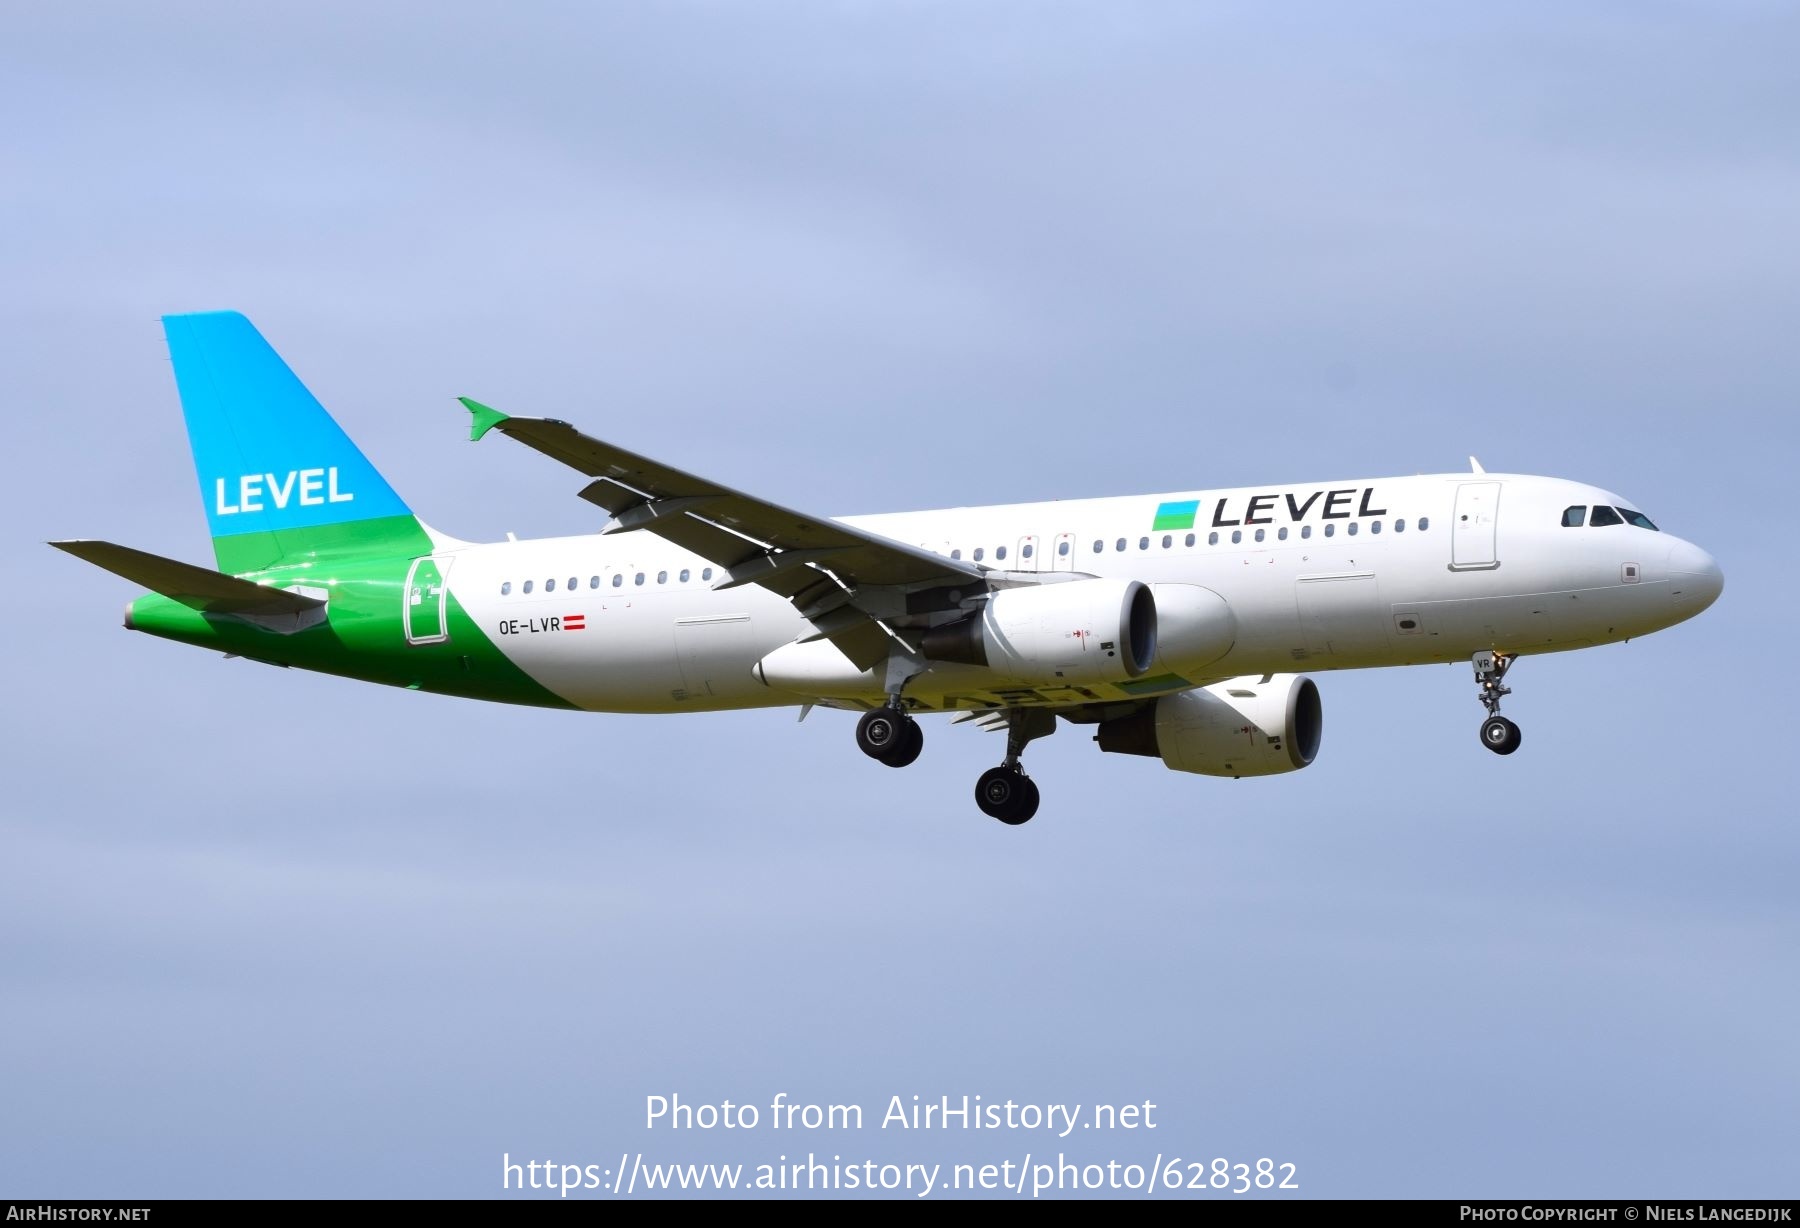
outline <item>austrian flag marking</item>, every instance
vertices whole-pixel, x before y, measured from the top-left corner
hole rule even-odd
[[[566,631],[585,630],[585,614],[564,615],[561,621],[561,628]]]

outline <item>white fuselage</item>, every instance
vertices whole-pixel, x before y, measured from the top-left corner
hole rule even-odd
[[[1596,487],[1558,479],[1474,473],[967,508],[846,518],[843,523],[1007,573],[1058,572],[1200,586],[1223,596],[1237,620],[1236,642],[1201,674],[1157,665],[1143,680],[1074,694],[1039,693],[1032,703],[1138,698],[1238,675],[1460,661],[1485,648],[1512,654],[1560,651],[1632,638],[1691,617],[1711,603],[1722,587],[1718,566],[1703,550],[1672,535],[1632,524],[1564,527],[1565,508],[1635,506]],[[775,689],[758,677],[757,662],[812,630],[786,599],[752,584],[714,592],[720,569],[646,531],[479,545],[446,545],[439,556],[451,594],[504,653],[543,686],[583,709],[629,712],[668,712],[794,704],[814,700],[879,701],[884,689],[879,669],[803,691]],[[908,700],[927,708],[1019,700],[1018,687],[971,666],[939,665],[908,683]]]

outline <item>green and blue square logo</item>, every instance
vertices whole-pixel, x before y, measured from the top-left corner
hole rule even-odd
[[[1153,525],[1153,531],[1192,529],[1194,525],[1199,505],[1199,500],[1162,502],[1157,509]]]

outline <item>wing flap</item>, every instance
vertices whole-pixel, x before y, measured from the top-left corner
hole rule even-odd
[[[825,636],[860,670],[869,669],[884,659],[891,647],[891,641],[886,631],[874,620],[864,620],[857,624]]]

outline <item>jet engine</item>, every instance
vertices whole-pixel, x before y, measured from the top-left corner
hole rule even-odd
[[[984,666],[1006,677],[1028,683],[1112,683],[1139,677],[1148,671],[1157,654],[1157,610],[1150,587],[1136,580],[1100,578],[998,590],[971,616],[926,632],[920,647],[927,659]]]
[[[1234,645],[1237,634],[1237,620],[1229,604],[1220,594],[1209,588],[1185,583],[1156,583],[1152,588],[1156,617],[1157,671],[1192,675],[1226,655]]]
[[[1100,723],[1096,737],[1102,751],[1160,757],[1169,769],[1207,775],[1238,777],[1278,774],[1306,767],[1316,758],[1322,734],[1322,708],[1316,683],[1302,675],[1248,676],[1163,697],[1126,717]]]

